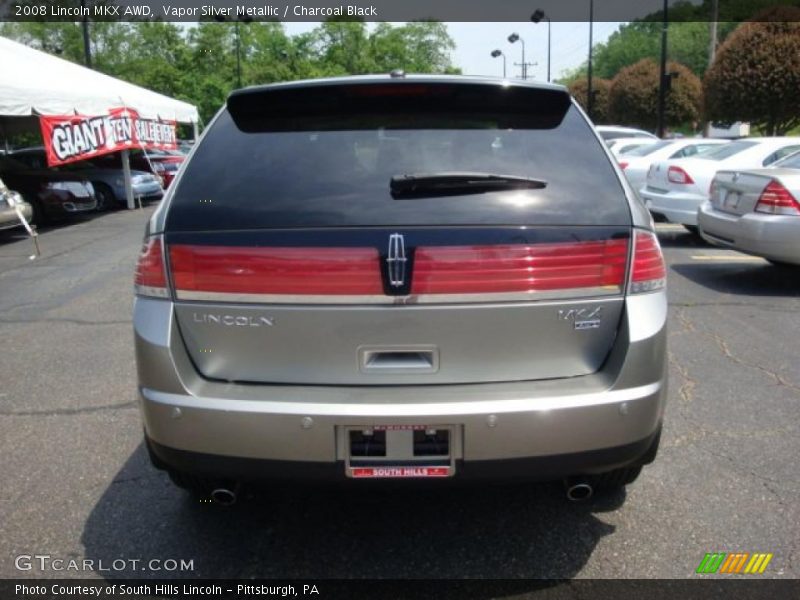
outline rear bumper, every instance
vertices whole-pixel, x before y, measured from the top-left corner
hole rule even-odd
[[[622,465],[645,464],[651,461],[660,433],[660,428],[645,438],[626,445],[578,453],[525,458],[469,461],[461,459],[456,461],[454,479],[458,481],[506,481],[513,480],[536,481],[552,481],[579,474],[608,471]],[[273,460],[232,457],[179,450],[161,445],[145,437],[146,445],[153,464],[161,468],[169,468],[202,476],[255,482],[279,480],[301,482],[338,482],[353,481],[345,476],[345,461],[324,462]]]
[[[662,193],[654,192],[646,186],[638,191],[641,198],[651,213],[662,215],[670,222],[691,226],[697,226],[697,214],[698,208],[707,198],[697,194],[672,192]]]
[[[162,462],[174,468],[222,476],[239,471],[252,474],[253,461],[276,461],[294,463],[301,474],[325,464],[342,476],[347,450],[344,428],[402,425],[452,426],[457,432],[452,452],[457,464],[456,473],[468,473],[482,463],[491,471],[499,460],[521,465],[521,471],[545,478],[603,471],[637,461],[662,421],[666,394],[666,294],[661,292],[628,298],[617,340],[603,368],[593,375],[565,379],[461,385],[346,386],[251,385],[209,381],[199,376],[186,353],[170,301],[136,298],[134,322],[141,408],[146,433]]]
[[[753,212],[742,215],[735,215],[717,210],[707,201],[698,210],[698,223],[701,235],[707,241],[715,245],[731,248],[754,255],[779,261],[800,264],[800,217],[761,214]]]

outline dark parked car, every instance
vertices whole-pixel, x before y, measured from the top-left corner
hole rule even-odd
[[[56,171],[73,173],[86,178],[92,183],[97,201],[97,210],[111,210],[126,206],[127,201],[124,183],[124,175],[121,167],[116,169],[96,167],[97,158],[49,168]],[[131,179],[133,194],[144,202],[158,200],[164,195],[160,180],[155,174],[145,171],[131,169]],[[44,148],[29,148],[15,151],[11,156],[33,168],[48,168]]]
[[[70,215],[95,210],[96,200],[91,183],[84,176],[47,169],[34,169],[23,163],[6,155],[0,157],[0,176],[9,188],[19,192],[22,196],[33,208],[33,222],[40,224],[52,219],[62,219]]]
[[[609,156],[598,134],[564,87],[487,78],[394,75],[318,80],[249,88],[233,93],[192,153],[169,194],[149,222],[136,273],[133,324],[146,443],[155,466],[167,470],[174,482],[230,504],[242,479],[329,478],[361,485],[361,480],[394,478],[565,479],[569,499],[587,499],[595,488],[618,488],[632,482],[656,456],[666,395],[666,270],[650,216]]]

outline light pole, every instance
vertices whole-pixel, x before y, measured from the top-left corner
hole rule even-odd
[[[551,82],[551,20],[542,9],[537,9],[531,16],[531,21],[537,25],[542,19],[546,19],[548,26],[547,57],[547,82]]]
[[[82,27],[84,50],[85,63],[88,68],[92,68],[91,51],[89,31],[88,17],[84,16],[82,19]],[[81,5],[82,13],[85,13],[85,0],[81,0]]]
[[[594,102],[593,81],[592,47],[593,43],[593,0],[590,0],[589,25],[589,38],[588,61],[588,82],[587,113],[589,118],[592,119],[593,106]]]
[[[496,49],[491,52],[491,57],[496,58],[502,56],[503,60],[503,78],[506,78],[506,57],[504,53],[499,49]]]
[[[518,41],[521,43],[522,49],[521,76],[523,80],[527,79],[527,64],[525,60],[525,44],[523,39],[516,33],[512,33],[507,39],[512,44]]]
[[[252,17],[242,16],[237,16],[234,21],[235,27],[235,37],[236,59],[236,68],[237,88],[242,88],[241,77],[241,61],[240,38],[240,31],[239,27],[240,23],[249,23],[253,21]],[[213,18],[219,22],[227,22],[227,17],[220,15],[218,15]]]
[[[670,81],[670,77],[666,74],[667,52],[668,18],[668,0],[664,0],[663,5],[663,17],[660,64],[659,93],[657,111],[657,134],[659,138],[663,138],[665,133],[665,112],[666,96]]]

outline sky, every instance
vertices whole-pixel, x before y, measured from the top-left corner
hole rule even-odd
[[[498,22],[481,23],[455,22],[447,23],[449,34],[457,46],[452,55],[454,64],[462,69],[463,74],[501,76],[503,72],[503,57],[494,58],[489,54],[497,48],[506,55],[507,77],[520,77],[520,68],[512,63],[520,63],[522,50],[520,42],[512,44],[506,40],[511,33],[518,33],[525,44],[526,62],[538,63],[528,69],[528,77],[541,81],[547,81],[547,23],[535,24],[529,21],[504,23]],[[575,68],[587,59],[589,27],[588,22],[553,22],[551,33],[551,78],[555,81],[565,70]],[[593,41],[595,45],[605,41],[621,24],[613,22],[595,22],[593,26]],[[311,22],[289,22],[284,24],[288,34],[293,35],[311,30],[319,24]]]

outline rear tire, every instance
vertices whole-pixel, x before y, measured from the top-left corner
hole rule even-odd
[[[117,200],[111,188],[107,185],[101,182],[93,182],[93,186],[95,191],[95,196],[97,200],[97,211],[113,211],[118,209],[119,207]]]

